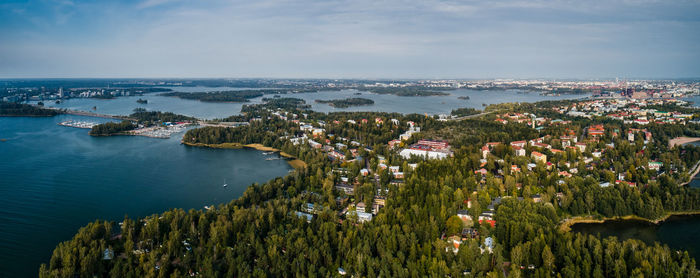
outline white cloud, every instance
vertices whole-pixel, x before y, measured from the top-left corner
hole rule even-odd
[[[700,75],[700,67],[690,62],[699,60],[697,24],[685,22],[615,20],[604,15],[588,18],[586,13],[570,12],[578,7],[568,1],[414,1],[390,0],[287,1],[283,0],[186,2],[171,0],[148,0],[137,5],[97,6],[76,5],[76,13],[67,20],[66,27],[73,20],[88,17],[104,20],[93,26],[76,25],[69,29],[59,29],[73,36],[70,40],[54,34],[54,27],[25,34],[12,29],[13,43],[0,45],[0,76],[43,76],[222,77],[426,77],[601,77],[625,73],[644,75]],[[521,14],[517,9],[529,9],[533,13]],[[561,20],[544,16],[566,17]],[[0,27],[0,33],[10,32]]]
[[[176,0],[145,0],[136,6],[139,9],[144,9],[154,7],[168,3],[174,2]]]

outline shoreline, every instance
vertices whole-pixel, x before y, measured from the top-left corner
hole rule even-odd
[[[700,137],[692,137],[680,136],[682,137],[677,137],[669,140],[669,148],[672,148],[676,146],[682,146],[686,144],[700,141]],[[698,173],[700,173],[700,160],[690,169],[688,180],[679,184],[679,186],[684,186],[689,185]]]
[[[690,211],[678,211],[668,212],[663,216],[657,219],[649,219],[635,215],[630,215],[610,217],[605,217],[598,219],[594,218],[594,216],[577,216],[564,219],[560,222],[559,229],[562,232],[570,232],[573,225],[578,224],[597,224],[604,223],[608,221],[639,221],[646,222],[651,224],[658,225],[665,221],[669,218],[673,216],[683,216],[700,215],[700,210],[694,210]]]
[[[687,181],[680,184],[680,186],[685,186],[689,185],[698,174],[700,171],[700,161],[699,161],[692,167],[694,168],[690,171],[689,176]]]
[[[54,117],[62,114],[60,112],[59,114],[53,115],[14,115],[4,114],[0,115],[0,117]]]
[[[280,156],[290,159],[286,162],[295,169],[305,168],[307,166],[305,162],[287,153],[283,152],[278,149],[266,146],[256,143],[251,144],[231,143],[210,144],[181,142],[183,144],[188,146],[199,147],[203,147],[225,149],[233,149],[250,148],[261,151],[268,152],[277,152]]]
[[[673,148],[675,146],[681,146],[685,144],[695,142],[700,141],[700,137],[692,137],[680,136],[682,137],[678,137],[671,139],[670,139],[668,144],[669,148]]]

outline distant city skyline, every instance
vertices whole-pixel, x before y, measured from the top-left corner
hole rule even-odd
[[[285,78],[374,79],[484,79],[503,78],[526,79],[640,79],[700,78],[700,1],[689,0],[669,1],[652,0],[586,1],[507,0],[495,1],[407,1],[400,0],[312,1],[263,0],[259,1],[195,1],[173,0],[77,1],[63,0],[11,1],[0,3],[0,79],[17,78]]]

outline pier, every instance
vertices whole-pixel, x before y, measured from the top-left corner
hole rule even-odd
[[[52,107],[41,107],[45,109],[50,109],[58,111],[59,113],[71,115],[72,115],[95,117],[113,119],[118,119],[135,121],[135,119],[129,117],[123,116],[113,115],[103,114],[92,112],[75,110],[67,109],[63,109]]]
[[[130,120],[134,121],[135,119],[124,116],[119,116],[103,114],[91,112],[74,110],[64,109],[60,110],[65,114],[74,115],[85,116],[96,117],[113,119],[117,119]]]
[[[99,123],[91,122],[76,121],[68,120],[70,121],[65,121],[57,124],[59,125],[68,127],[81,128],[86,129],[90,129],[94,126],[98,124]]]

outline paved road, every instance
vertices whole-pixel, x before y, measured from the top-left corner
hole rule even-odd
[[[119,116],[103,114],[85,111],[72,110],[68,109],[62,109],[50,107],[43,107],[43,108],[56,110],[59,111],[64,114],[76,115],[83,116],[98,117],[103,118],[118,119],[135,120],[135,119],[124,116]]]
[[[470,115],[455,118],[447,119],[453,121],[458,121],[471,118],[476,118],[489,114],[496,112],[497,111],[493,111],[489,112],[483,112],[478,114]]]

